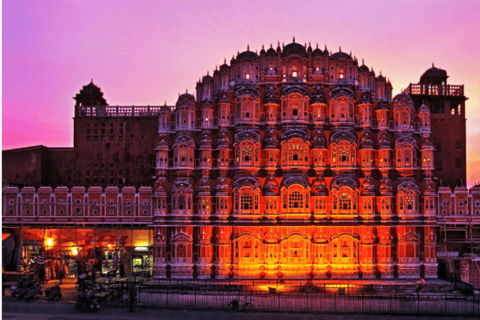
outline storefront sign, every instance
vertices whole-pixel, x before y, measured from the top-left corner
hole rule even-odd
[[[138,251],[148,251],[148,247],[135,247],[135,249],[133,250]]]

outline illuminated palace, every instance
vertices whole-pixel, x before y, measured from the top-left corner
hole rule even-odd
[[[75,147],[70,151],[75,163],[86,162],[68,174],[73,179],[61,183],[79,183],[85,187],[21,190],[15,187],[4,189],[4,223],[18,223],[17,217],[22,215],[23,191],[32,193],[31,200],[39,199],[44,190],[52,200],[61,193],[65,209],[60,212],[57,201],[43,216],[63,216],[62,223],[70,223],[69,217],[79,218],[85,224],[143,224],[152,234],[153,276],[162,278],[279,279],[437,278],[437,250],[445,216],[458,215],[457,223],[469,224],[467,220],[480,202],[480,193],[459,186],[465,179],[465,98],[462,86],[446,85],[446,71],[433,67],[426,72],[419,83],[392,98],[392,83],[343,51],[333,53],[294,42],[282,47],[263,49],[258,54],[248,49],[197,82],[196,96],[186,93],[180,95],[175,106],[139,107],[108,106],[99,88],[91,83],[76,96]],[[147,160],[142,165],[153,169],[142,175],[116,173],[137,167],[144,152],[153,156],[151,166]],[[458,121],[457,129],[445,127],[439,119]],[[32,206],[32,217],[38,215],[41,223],[43,214]],[[448,146],[449,139],[459,139],[459,145]],[[454,149],[460,164],[449,167],[455,160]],[[118,148],[116,160],[108,155]],[[131,161],[131,165],[123,169],[118,166]],[[436,158],[442,142],[444,151]],[[127,147],[132,157],[123,155]],[[92,173],[106,169],[106,174]]]

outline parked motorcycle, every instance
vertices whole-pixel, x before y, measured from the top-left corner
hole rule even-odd
[[[100,306],[97,299],[95,298],[95,294],[92,287],[89,287],[87,291],[85,292],[80,292],[77,296],[77,301],[75,304],[75,309],[80,310],[78,311],[85,312],[89,311],[93,312],[97,312]]]
[[[59,283],[54,286],[50,288],[45,290],[46,300],[51,301],[55,300],[57,298],[60,300],[62,296],[60,285],[61,284],[61,280],[60,280],[57,282]]]
[[[20,299],[24,297],[24,296],[33,285],[33,282],[22,279],[23,280],[18,281],[17,284],[14,285],[10,287],[10,293],[12,297],[17,297],[17,299]]]
[[[38,281],[36,281],[34,285],[28,290],[24,297],[26,301],[27,300],[31,300],[36,297],[37,294],[42,295],[43,293],[42,288],[41,290],[40,282]]]

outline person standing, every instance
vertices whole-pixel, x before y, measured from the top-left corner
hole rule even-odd
[[[36,262],[36,266],[37,264],[39,278],[42,284],[45,283],[45,272],[46,274],[45,267],[45,263],[44,258],[42,254],[42,252],[40,252],[40,253],[37,257]]]

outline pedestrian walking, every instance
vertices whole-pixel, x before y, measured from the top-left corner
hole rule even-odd
[[[419,293],[423,287],[424,286],[426,285],[426,281],[422,278],[420,280],[416,282],[418,286],[417,285],[416,292],[418,296],[419,294]]]

